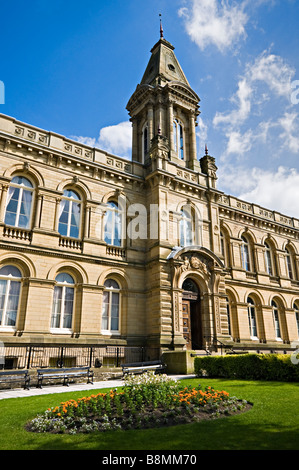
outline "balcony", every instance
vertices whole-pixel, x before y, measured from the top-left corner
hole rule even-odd
[[[31,242],[32,236],[32,234],[31,230],[26,229],[17,227],[4,226],[3,229],[3,237],[8,238],[15,239],[23,241],[27,241]]]

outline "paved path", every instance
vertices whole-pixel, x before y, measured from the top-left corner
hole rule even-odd
[[[62,385],[45,386],[41,389],[34,387],[30,388],[30,390],[24,390],[23,388],[4,390],[0,390],[0,400],[4,399],[13,398],[17,398],[51,394],[55,393],[59,393],[79,391],[90,391],[105,388],[115,388],[124,385],[124,382],[121,378],[116,380],[108,380],[95,382],[92,384],[83,384],[85,383],[72,384],[67,387]],[[170,377],[176,380],[179,380],[189,378],[196,378],[196,375],[171,375]]]

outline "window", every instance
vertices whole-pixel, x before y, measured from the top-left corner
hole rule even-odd
[[[295,304],[294,302],[294,306],[293,307],[295,311],[295,317],[297,328],[298,340],[299,338],[299,307],[296,302]]]
[[[120,320],[120,288],[117,282],[112,279],[107,279],[104,284],[103,300],[102,317],[102,332],[119,333],[120,328],[119,324]]]
[[[281,339],[281,332],[279,316],[279,310],[277,305],[275,301],[272,301],[272,307],[273,321],[274,325],[275,333],[277,339]]]
[[[59,225],[58,230],[61,235],[65,237],[79,238],[80,232],[81,205],[81,201],[78,194],[72,190],[66,189],[63,194],[63,197],[60,204],[59,217]]]
[[[56,280],[57,284],[54,289],[54,293],[52,313],[51,322],[51,329],[65,329],[69,330],[72,328],[72,324],[74,301],[74,280],[70,274],[66,273],[61,273],[57,275]]]
[[[251,270],[250,253],[250,248],[249,243],[245,237],[242,237],[241,253],[242,265],[243,269],[247,270],[245,271],[249,271]]]
[[[224,264],[227,266],[231,265],[230,264],[229,244],[229,238],[222,230],[220,233],[220,250],[221,254],[224,259]]]
[[[184,161],[184,137],[182,124],[176,119],[175,119],[173,123],[173,130],[174,146],[174,150],[177,154],[180,159]]]
[[[248,305],[248,314],[249,330],[251,338],[257,338],[257,333],[256,314],[255,305],[253,300],[249,297],[247,301]]]
[[[0,327],[16,327],[16,322],[19,302],[21,286],[21,279],[22,275],[18,268],[14,266],[5,266],[0,269]]]
[[[183,208],[181,211],[181,215],[179,223],[179,234],[180,246],[184,247],[193,245],[193,239],[194,241],[193,232],[193,220],[191,212],[192,211],[188,208]]]
[[[294,279],[294,272],[293,267],[292,256],[290,251],[287,247],[285,250],[286,251],[286,255],[287,273],[288,277],[292,280]]]
[[[107,244],[115,246],[121,246],[122,232],[122,216],[121,211],[117,203],[112,201],[108,203],[108,208],[105,215],[104,224],[104,239]]]
[[[268,243],[266,241],[265,243],[265,254],[266,272],[270,275],[268,276],[273,276],[274,274],[273,254],[273,253]]]
[[[142,138],[142,146],[143,158],[143,162],[145,159],[145,157],[148,152],[148,128],[147,124],[143,127]]]
[[[21,176],[15,176],[12,180],[8,191],[5,214],[5,224],[25,229],[30,228],[32,208],[33,192],[34,188],[29,180]]]
[[[226,297],[226,309],[227,315],[228,329],[228,333],[231,337],[231,307],[230,302],[228,297]]]

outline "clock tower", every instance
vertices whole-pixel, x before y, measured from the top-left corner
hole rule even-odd
[[[174,53],[174,47],[164,38],[162,26],[159,40],[151,50],[151,56],[141,81],[137,86],[127,105],[133,128],[132,160],[145,164],[150,169],[153,160],[157,155],[180,166],[201,172],[200,165],[197,157],[196,138],[197,117],[199,113],[199,104],[200,100],[196,93],[192,90],[180,65]]]

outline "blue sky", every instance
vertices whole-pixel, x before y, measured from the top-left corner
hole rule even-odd
[[[159,38],[159,13],[162,13],[165,38],[175,46],[175,53],[191,86],[201,98],[201,112],[198,129],[198,158],[204,154],[204,144],[208,143],[209,153],[215,157],[218,168],[218,189],[270,209],[299,218],[299,37],[298,32],[299,2],[295,0],[155,0],[148,2],[141,0],[87,0],[83,2],[75,0],[17,0],[13,2],[0,0],[1,27],[0,32],[1,47],[0,80],[5,84],[5,104],[0,104],[0,112],[25,122],[105,149],[121,156],[129,156],[131,139],[126,104],[141,79],[150,56],[150,50]]]

